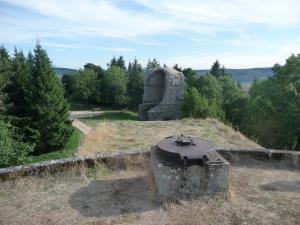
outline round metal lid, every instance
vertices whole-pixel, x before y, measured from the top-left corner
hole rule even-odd
[[[164,140],[161,141],[156,145],[159,150],[165,152],[163,153],[171,156],[172,155],[180,155],[181,160],[186,159],[201,159],[206,157],[206,153],[215,149],[215,146],[209,141],[204,139],[187,136],[181,135],[179,136],[173,136],[169,137]]]

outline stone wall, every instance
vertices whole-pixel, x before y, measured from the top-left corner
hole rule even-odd
[[[45,162],[23,165],[0,169],[0,180],[3,180],[11,178],[16,178],[22,176],[37,176],[46,173],[54,173],[83,164],[88,166],[92,165],[96,162],[99,162],[109,166],[111,168],[115,167],[118,168],[126,168],[127,159],[131,158],[131,162],[140,157],[144,157],[148,158],[150,155],[150,149],[146,149],[142,150],[137,150],[113,152],[102,153],[94,156],[84,157],[74,157],[56,160],[45,161]],[[300,151],[274,150],[268,149],[232,148],[218,147],[216,151],[222,155],[227,160],[231,163],[235,163],[239,162],[243,164],[247,162],[251,164],[251,159],[258,160],[263,163],[268,161],[271,162],[277,162],[283,165],[300,169]]]

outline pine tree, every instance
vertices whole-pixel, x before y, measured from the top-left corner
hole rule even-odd
[[[142,102],[143,90],[143,85],[144,75],[143,70],[141,64],[138,63],[137,58],[136,60],[135,58],[133,63],[129,63],[127,71],[128,75],[128,81],[127,90],[129,98],[129,107],[135,109],[137,109],[138,105]]]
[[[0,90],[3,89],[7,82],[7,77],[9,76],[11,68],[10,62],[10,58],[7,50],[2,46],[1,48],[0,46]]]
[[[7,109],[6,113],[10,118],[11,123],[15,126],[21,128],[25,127],[26,120],[28,121],[29,114],[27,114],[28,110],[28,106],[26,98],[27,93],[26,92],[27,88],[30,83],[30,78],[31,74],[25,57],[22,51],[15,49],[14,52],[14,56],[11,61],[11,72],[8,77],[8,82],[4,90],[7,95],[6,101]]]
[[[155,59],[157,58],[155,58],[152,60],[149,59],[147,64],[146,69],[147,70],[160,67],[160,63]]]
[[[63,146],[73,130],[70,124],[69,115],[69,107],[64,97],[63,87],[55,73],[46,52],[38,42],[34,50],[32,74],[31,84],[28,87],[27,101],[29,114],[31,115],[31,119],[29,127],[32,135],[27,140],[36,144],[35,153],[41,153],[55,150]]]

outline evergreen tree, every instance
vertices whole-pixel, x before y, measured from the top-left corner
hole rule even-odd
[[[119,67],[125,71],[126,71],[126,67],[124,58],[122,57],[124,56],[119,56],[118,60],[115,56],[111,59],[111,60],[107,65],[109,68],[113,66]]]
[[[8,77],[11,71],[10,58],[7,50],[2,46],[1,48],[0,46],[0,90],[3,89],[7,82]]]
[[[220,74],[221,68],[221,66],[218,60],[216,60],[213,64],[211,68],[210,73],[212,76],[218,77],[222,74]]]
[[[27,101],[28,103],[28,111],[31,117],[29,127],[31,136],[27,137],[28,141],[36,144],[35,153],[41,153],[55,150],[63,146],[71,134],[73,130],[70,124],[69,115],[69,108],[64,96],[63,88],[58,77],[57,77],[45,50],[44,50],[38,42],[34,50],[32,74],[31,83],[28,87]]]
[[[137,59],[134,59],[133,63],[130,63],[129,62],[127,71],[128,75],[128,83],[127,87],[129,100],[129,107],[135,109],[137,109],[138,105],[142,102],[143,90],[143,85],[144,75],[143,70],[141,64],[138,63]]]
[[[180,65],[176,64],[173,66],[173,70],[174,69],[180,72],[183,72],[183,69],[180,67],[178,66]]]
[[[10,121],[13,125],[23,129],[27,126],[30,115],[28,113],[28,103],[26,98],[27,96],[27,89],[30,84],[31,78],[31,72],[26,59],[22,51],[15,49],[14,52],[14,56],[11,61],[11,72],[8,78],[8,82],[4,90],[7,95],[6,102],[7,108],[6,112],[10,119]]]
[[[160,63],[155,59],[157,58],[153,58],[153,60],[151,60],[149,59],[147,64],[146,69],[147,70],[160,67]]]

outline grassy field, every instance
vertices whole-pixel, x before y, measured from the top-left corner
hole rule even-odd
[[[92,171],[79,167],[77,173],[73,171],[53,176],[48,175],[42,178],[30,177],[0,183],[0,224],[11,225],[55,225],[65,224],[90,225],[128,224],[147,225],[245,225],[298,225],[300,220],[300,171],[265,162],[256,164],[252,159],[251,164],[231,164],[230,177],[230,188],[226,199],[222,196],[212,197],[204,197],[190,201],[182,200],[176,203],[170,203],[158,204],[155,199],[154,187],[147,168],[141,166],[120,171],[112,171],[102,166]],[[145,161],[141,161],[140,165],[146,165]]]
[[[168,121],[136,121],[136,114],[131,112],[109,112],[96,118],[80,119],[83,122],[93,127],[92,131],[86,136],[81,145],[78,152],[79,155],[90,155],[106,151],[110,151],[148,148],[168,136],[184,134],[210,139],[218,146],[237,147],[248,147],[259,148],[261,147],[230,127],[215,119],[209,118],[204,120],[200,119],[188,119]]]
[[[29,162],[34,162],[32,163],[39,162],[49,160],[59,159],[69,157],[74,156],[75,152],[79,146],[81,138],[81,134],[79,130],[77,129],[75,129],[73,133],[63,149],[48,153],[42,154],[37,156],[33,156],[31,161]]]

